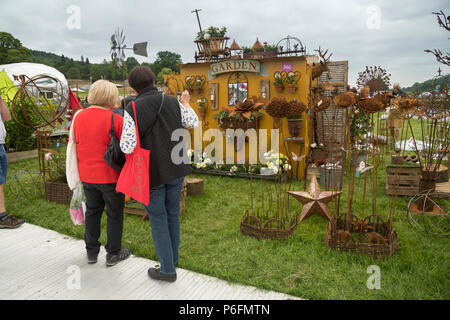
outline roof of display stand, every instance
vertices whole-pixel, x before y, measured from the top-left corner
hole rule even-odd
[[[20,84],[20,80],[14,80],[14,76],[25,75],[30,78],[32,78],[38,75],[48,75],[55,78],[59,80],[63,86],[63,87],[68,88],[68,84],[67,80],[63,74],[56,69],[52,67],[43,64],[31,63],[15,63],[11,64],[0,65],[0,71],[5,71],[8,76],[13,82],[16,86]],[[42,80],[42,82],[38,84],[43,87],[47,86],[51,88],[52,84]]]

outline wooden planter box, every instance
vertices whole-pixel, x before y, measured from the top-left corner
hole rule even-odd
[[[391,165],[386,166],[386,194],[388,195],[411,196],[416,196],[419,192],[419,182],[421,178],[421,173],[420,166],[413,166]]]
[[[54,181],[46,181],[45,184],[45,192],[46,200],[50,202],[53,202],[66,205],[70,205],[70,204],[72,197],[73,192],[70,189],[67,183],[60,182]]]

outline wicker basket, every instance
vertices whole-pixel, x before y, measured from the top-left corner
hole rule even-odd
[[[332,217],[332,219],[328,224],[324,239],[325,245],[329,248],[361,254],[370,256],[374,258],[378,258],[393,257],[397,251],[398,241],[397,233],[390,227],[389,223],[385,223],[380,218],[374,225],[377,232],[384,234],[387,240],[387,244],[373,244],[361,242],[343,241],[337,237],[337,229],[344,229],[346,222],[344,219]],[[351,234],[355,232],[353,225],[351,225],[350,230]]]
[[[262,239],[285,240],[289,239],[293,234],[297,226],[298,220],[298,216],[295,212],[291,215],[289,221],[283,221],[278,218],[270,218],[258,216],[250,215],[248,211],[246,210],[240,224],[240,230],[242,234],[254,237],[258,239]]]
[[[70,189],[67,183],[60,182],[56,181],[46,181],[45,184],[45,192],[46,200],[50,202],[55,202],[60,204],[69,205],[71,201],[73,192]]]

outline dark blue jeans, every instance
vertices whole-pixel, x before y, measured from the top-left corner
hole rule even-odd
[[[180,226],[179,222],[180,200],[181,191],[184,177],[181,177],[163,185],[150,189],[150,203],[146,210],[148,214],[151,226],[152,235],[156,252],[160,262],[160,271],[165,274],[176,274],[175,266],[178,261],[178,254],[180,238]]]

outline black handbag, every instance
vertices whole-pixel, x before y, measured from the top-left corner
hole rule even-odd
[[[104,160],[109,166],[117,171],[121,171],[125,163],[125,154],[121,151],[120,146],[120,142],[115,135],[114,128],[114,113],[111,118],[111,128],[109,132],[110,136],[110,141],[108,145],[104,154]]]

